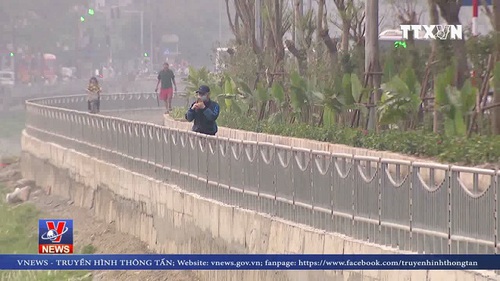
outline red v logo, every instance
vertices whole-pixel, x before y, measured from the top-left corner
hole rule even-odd
[[[51,230],[55,230],[57,233],[57,237],[52,241],[50,242],[55,243],[60,243],[62,236],[62,234],[65,228],[66,223],[65,221],[61,221],[57,223],[57,228],[53,221],[47,221],[46,224],[48,229]]]

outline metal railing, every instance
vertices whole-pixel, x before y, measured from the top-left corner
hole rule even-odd
[[[500,173],[490,170],[339,154],[278,145],[202,135],[191,132],[172,129],[157,125],[86,113],[85,96],[36,99],[27,102],[27,133],[44,141],[58,144],[154,178],[177,185],[188,191],[229,204],[249,209],[328,231],[344,234],[359,239],[404,250],[423,253],[497,253],[498,240]],[[103,95],[102,104],[111,109],[156,107],[156,98],[153,93]],[[462,178],[462,174],[470,174],[470,188]]]

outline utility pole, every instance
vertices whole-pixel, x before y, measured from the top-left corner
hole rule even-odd
[[[153,38],[153,21],[151,17],[150,22],[150,55],[149,53],[150,59],[150,67],[151,71],[153,70],[154,62],[154,55]]]
[[[221,47],[222,35],[222,1],[224,0],[218,0],[219,6],[218,5],[219,15],[219,43],[219,47]]]
[[[106,43],[108,48],[109,62],[112,63],[113,61],[113,53],[112,48],[113,48],[111,40],[112,28],[113,23],[108,14],[106,14]]]
[[[141,52],[141,56],[143,56],[145,52],[144,41],[144,11],[126,10],[125,13],[139,13],[140,15],[140,25],[141,33],[140,38]]]
[[[149,59],[150,65],[149,67],[150,71],[153,71],[154,67],[154,59],[155,55],[154,54],[153,39],[154,35],[153,20],[154,19],[153,12],[156,9],[153,9],[152,1],[150,0],[148,0],[148,14],[150,26],[149,25],[150,41],[150,46],[149,55],[150,61]]]
[[[142,11],[140,11],[140,18],[141,34],[141,40],[140,38],[141,44],[141,51],[143,55],[144,53],[144,22],[144,12]]]
[[[16,86],[19,81],[18,72],[17,74],[18,64],[18,57],[19,57],[17,45],[17,13],[11,20],[11,24],[12,24],[11,28],[12,36],[11,41],[12,39],[12,48],[11,52],[15,55],[11,58],[11,62],[12,70],[14,73],[14,82]]]
[[[367,75],[369,79],[369,84],[373,92],[370,98],[370,103],[368,123],[368,130],[372,130],[376,129],[377,122],[376,105],[380,99],[380,88],[381,82],[379,56],[379,25],[378,21],[379,15],[379,0],[365,0],[366,23],[365,59],[365,75]]]
[[[75,48],[75,52],[76,58],[75,65],[77,69],[77,77],[81,78],[87,76],[88,74],[84,72],[84,65],[82,62],[84,56],[83,55],[82,45],[83,37],[83,28],[81,20],[76,21],[76,27]],[[81,6],[78,6],[77,11],[79,15],[83,10]]]

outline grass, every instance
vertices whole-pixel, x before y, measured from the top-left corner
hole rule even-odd
[[[95,253],[97,249],[94,245],[90,244],[88,244],[84,246],[81,251],[81,254],[93,254]]]
[[[14,137],[20,135],[25,126],[25,111],[15,111],[17,112],[0,113],[0,138],[7,138]]]
[[[6,271],[0,273],[0,281],[57,281],[91,281],[92,279],[92,275],[79,272],[74,272],[68,271],[64,272],[58,271]]]
[[[15,206],[5,204],[3,199],[6,195],[4,186],[0,186],[0,196],[2,199],[0,202],[0,219],[1,223],[0,232],[0,254],[36,254],[38,247],[38,220],[41,214],[36,209],[34,205],[28,203]],[[88,271],[0,271],[0,281],[31,281],[35,280],[42,281],[79,280],[93,280]]]

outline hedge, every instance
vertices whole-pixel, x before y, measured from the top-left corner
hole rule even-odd
[[[320,127],[303,124],[288,124],[272,123],[264,121],[258,122],[252,117],[228,115],[222,112],[218,120],[218,125],[230,128],[256,132],[277,135],[308,139],[382,151],[389,151],[413,156],[433,158],[439,161],[467,165],[476,165],[488,163],[500,164],[500,136],[474,136],[470,138],[460,137],[448,138],[444,136],[422,131],[401,131],[391,130],[378,133],[374,133],[359,129],[328,127]],[[184,110],[174,111],[174,117],[184,118],[176,115],[184,114]]]

